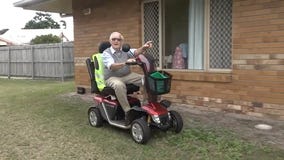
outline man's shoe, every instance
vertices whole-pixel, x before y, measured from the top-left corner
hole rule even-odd
[[[128,110],[125,114],[125,125],[129,125],[130,123],[129,111]]]

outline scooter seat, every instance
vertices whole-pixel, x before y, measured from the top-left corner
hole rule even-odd
[[[105,87],[100,93],[97,93],[103,96],[114,95],[115,97],[115,92],[113,88],[109,87]],[[127,90],[127,94],[133,94],[135,92],[139,91],[139,87],[135,85],[131,84],[127,84],[126,86]]]

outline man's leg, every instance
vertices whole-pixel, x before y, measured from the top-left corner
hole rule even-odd
[[[144,75],[138,74],[133,72],[131,73],[126,76],[122,77],[122,80],[127,84],[133,84],[137,86],[143,87],[143,96],[142,103],[145,103],[148,98],[146,90],[145,84],[141,83],[144,81]]]
[[[123,77],[121,77],[122,81],[126,84],[133,84],[137,86],[142,86],[142,83],[144,76],[136,73],[131,73]]]
[[[121,106],[124,110],[126,112],[128,112],[130,110],[130,106],[127,98],[127,92],[125,82],[124,83],[120,77],[110,77],[110,78],[106,80],[106,85],[114,89],[116,96],[116,97],[118,100]]]

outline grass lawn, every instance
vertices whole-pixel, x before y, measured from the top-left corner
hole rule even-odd
[[[69,159],[95,160],[124,159],[170,159],[184,160],[191,159],[211,160],[252,159],[283,159],[284,155],[283,150],[267,146],[263,146],[242,140],[239,136],[230,131],[223,128],[216,129],[203,127],[203,125],[185,128],[180,134],[176,134],[169,132],[166,133],[154,130],[150,141],[145,145],[136,144],[131,138],[129,131],[115,128],[107,124],[100,128],[94,128],[88,125],[87,110],[91,104],[82,100],[75,96],[66,96],[66,94],[75,91],[74,82],[64,82],[21,80],[14,80],[0,79],[0,160],[11,159],[19,160],[26,159],[38,159],[42,160]]]

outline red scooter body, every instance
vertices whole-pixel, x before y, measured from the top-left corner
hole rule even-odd
[[[164,115],[168,114],[168,112],[167,108],[166,108],[159,103],[155,102],[150,102],[150,103],[143,106],[141,107],[150,115],[156,115],[161,116],[159,115]]]

